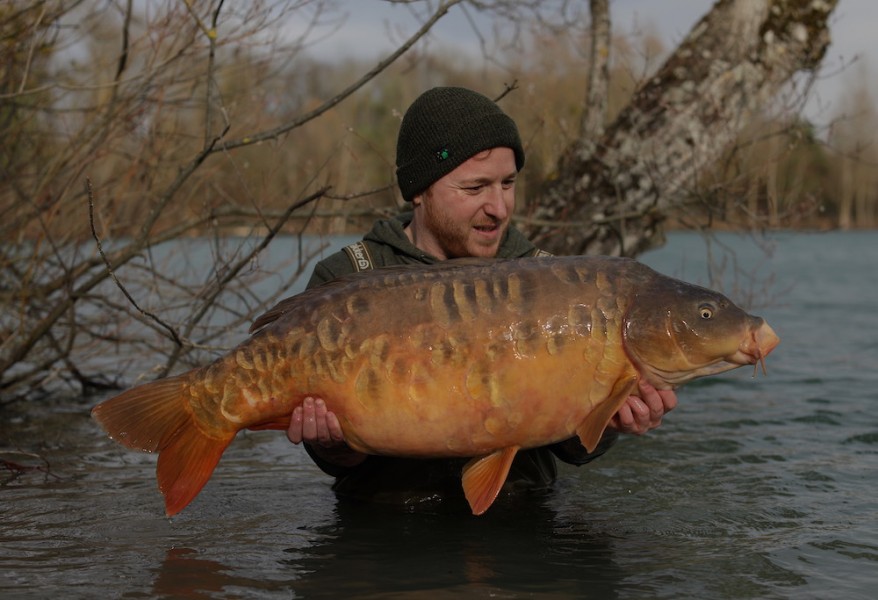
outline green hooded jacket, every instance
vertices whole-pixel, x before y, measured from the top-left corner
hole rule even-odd
[[[369,455],[359,466],[348,468],[331,464],[321,458],[306,444],[309,455],[322,470],[337,478],[333,488],[339,496],[409,506],[464,500],[461,484],[461,470],[467,459],[415,459]],[[394,218],[378,220],[363,240],[325,258],[315,266],[307,288],[314,287],[348,274],[367,269],[408,264],[431,264],[441,261],[413,245],[403,230],[411,220],[412,215],[409,211]],[[594,452],[590,453],[574,438],[545,447],[521,451],[516,455],[504,488],[504,494],[519,489],[545,488],[556,479],[557,469],[553,456],[569,464],[582,465],[600,456],[614,444],[618,436],[617,432],[608,430]],[[541,251],[514,227],[509,227],[497,254],[497,258],[515,258],[547,254]]]

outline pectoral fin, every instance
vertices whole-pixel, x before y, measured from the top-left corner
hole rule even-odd
[[[611,394],[594,408],[576,430],[582,444],[589,452],[593,452],[599,442],[608,423],[624,403],[636,386],[636,380],[631,379],[616,384]]]
[[[489,508],[496,498],[507,477],[514,458],[519,448],[518,446],[512,446],[480,458],[474,458],[464,466],[462,478],[462,482],[465,495],[474,515],[481,515]]]

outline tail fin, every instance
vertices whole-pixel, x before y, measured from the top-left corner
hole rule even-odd
[[[208,481],[222,454],[234,437],[234,433],[219,438],[206,435],[197,425],[187,401],[188,373],[137,386],[94,407],[91,414],[108,433],[112,439],[130,448],[159,453],[157,476],[160,490],[164,496],[167,516],[173,516],[190,503]]]

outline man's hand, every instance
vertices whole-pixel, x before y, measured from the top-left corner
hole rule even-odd
[[[674,409],[677,405],[677,396],[673,390],[657,390],[642,378],[639,383],[640,397],[631,395],[611,420],[608,426],[622,433],[640,435],[659,426],[664,415]]]
[[[296,445],[303,442],[328,448],[344,444],[344,436],[339,422],[335,414],[327,410],[325,403],[321,398],[306,397],[301,405],[296,407],[293,411],[287,433],[288,439]]]
[[[295,444],[305,443],[309,445],[311,451],[327,462],[342,467],[353,467],[365,461],[366,455],[352,449],[345,443],[343,431],[335,414],[327,409],[324,401],[320,398],[306,397],[301,405],[296,407],[293,411],[287,433],[288,439]]]

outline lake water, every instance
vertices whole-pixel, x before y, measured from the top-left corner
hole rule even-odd
[[[61,399],[0,414],[0,459],[34,468],[0,473],[0,595],[4,598],[449,598],[875,598],[878,582],[878,237],[878,233],[774,234],[759,247],[748,237],[721,235],[709,246],[696,234],[672,234],[666,246],[641,258],[666,274],[708,284],[707,249],[715,256],[713,275],[734,299],[750,299],[783,340],[767,361],[767,378],[746,368],[685,386],[679,393],[680,405],[659,429],[643,437],[625,437],[606,456],[582,468],[564,467],[552,490],[499,501],[482,518],[455,511],[415,513],[337,501],[328,480],[278,432],[240,433],[201,495],[176,518],[166,519],[154,478],[155,457],[128,451],[107,440],[87,412],[101,398]]]

